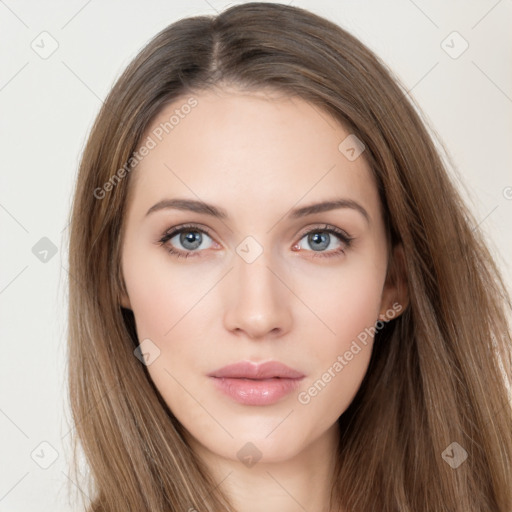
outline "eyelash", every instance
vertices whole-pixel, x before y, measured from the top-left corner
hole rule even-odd
[[[299,240],[312,233],[327,233],[335,235],[345,246],[328,252],[327,253],[314,251],[308,251],[315,253],[312,257],[328,258],[345,254],[345,250],[349,248],[354,238],[338,228],[327,224],[323,226],[314,228],[302,234]],[[211,237],[210,232],[207,228],[200,227],[194,224],[188,224],[172,228],[166,231],[157,243],[163,246],[171,239],[178,234],[189,231],[197,232],[205,234]],[[171,254],[179,258],[187,258],[191,256],[195,257],[197,253],[202,251],[191,251],[183,252],[175,249],[169,245],[165,249]]]

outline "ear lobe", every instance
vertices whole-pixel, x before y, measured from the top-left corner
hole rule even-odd
[[[131,305],[126,286],[123,274],[119,267],[117,278],[117,291],[116,289],[117,297],[117,301],[120,307],[131,310]]]
[[[123,295],[123,296],[120,301],[121,308],[122,307],[126,309],[130,309],[131,311],[131,305],[129,300],[128,297],[127,297]]]
[[[407,284],[405,255],[402,244],[398,244],[393,249],[383,290],[380,310],[379,315],[379,320],[387,321],[397,317],[404,311],[409,303],[408,282]]]
[[[123,291],[122,289],[119,293],[119,297],[118,302],[121,307],[126,309],[130,309],[131,311],[131,304],[129,298],[129,297],[123,286]]]

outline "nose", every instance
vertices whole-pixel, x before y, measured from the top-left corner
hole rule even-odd
[[[235,254],[234,268],[223,284],[225,301],[224,324],[226,329],[237,335],[259,340],[280,337],[291,329],[292,320],[291,302],[293,295],[283,274],[271,260],[269,252],[265,251],[251,264]]]

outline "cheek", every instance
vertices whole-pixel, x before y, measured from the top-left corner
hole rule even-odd
[[[215,281],[209,273],[193,272],[182,267],[169,265],[167,253],[162,249],[160,254],[145,255],[134,252],[128,256],[124,262],[123,269],[126,285],[132,309],[135,314],[139,339],[150,338],[164,340],[170,337],[182,321],[186,321],[187,315],[196,307]]]
[[[169,406],[182,420],[185,415],[187,425],[190,421],[199,427],[207,422],[201,410],[192,406],[190,396],[184,389],[188,389],[191,376],[204,373],[202,366],[206,364],[202,359],[206,342],[204,334],[208,329],[207,324],[209,320],[204,308],[210,304],[205,297],[215,281],[208,273],[194,272],[178,266],[169,264],[167,253],[163,249],[161,255],[139,253],[135,250],[125,257],[123,268],[124,276],[132,310],[135,314],[137,335],[140,344],[147,339],[152,340],[151,350],[157,350],[158,354],[147,368],[152,380]],[[194,399],[201,399],[201,389],[193,388]]]
[[[355,262],[347,261],[347,266],[336,269],[325,269],[323,274],[318,273],[307,280],[302,279],[300,295],[315,314],[319,321],[313,319],[305,326],[309,330],[315,329],[323,340],[317,356],[331,352],[335,349],[342,350],[356,337],[362,332],[376,323],[380,311],[383,285],[385,277],[385,266],[361,260]]]
[[[318,312],[319,320],[304,322],[303,329],[304,339],[309,341],[304,348],[304,361],[312,361],[312,370],[298,397],[298,401],[312,414],[320,418],[327,425],[344,412],[356,394],[367,371],[373,347],[373,338],[380,308],[382,288],[385,276],[385,266],[376,264],[372,262],[358,261],[343,268],[317,279],[315,288],[311,288],[313,282],[303,284],[302,294],[312,311]],[[304,294],[307,289],[314,289],[315,293]]]

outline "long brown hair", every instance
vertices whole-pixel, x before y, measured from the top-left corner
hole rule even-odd
[[[303,9],[280,4],[248,3],[232,7],[216,16],[200,16],[179,20],[158,33],[133,61],[114,85],[95,121],[81,161],[71,217],[69,257],[69,387],[76,451],[80,444],[91,472],[88,511],[131,511],[234,510],[186,441],[183,429],[157,391],[147,371],[132,352],[138,344],[132,312],[120,307],[120,295],[125,291],[120,261],[125,209],[132,169],[128,164],[152,120],[166,104],[227,83],[249,91],[270,88],[305,99],[334,117],[365,144],[364,156],[376,177],[392,244],[402,244],[410,303],[403,314],[377,333],[368,372],[353,402],[340,418],[341,435],[338,461],[332,484],[331,509],[362,512],[512,511],[512,414],[506,387],[511,373],[511,337],[506,315],[511,300],[472,216],[459,197],[431,137],[404,88],[375,54],[342,28]]]

